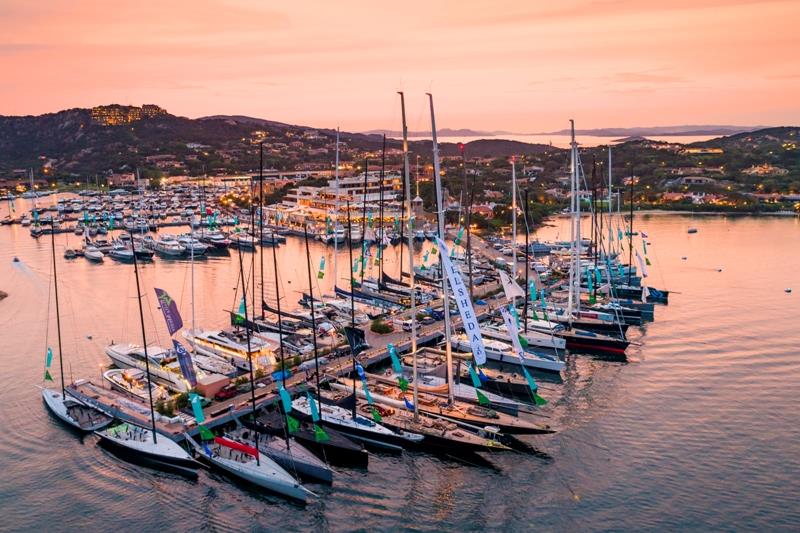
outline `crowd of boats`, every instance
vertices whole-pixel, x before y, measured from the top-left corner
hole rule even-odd
[[[537,380],[559,381],[567,357],[598,356],[624,360],[629,343],[627,330],[654,318],[654,304],[667,304],[668,292],[647,286],[647,234],[634,232],[633,217],[600,209],[595,197],[590,198],[591,236],[582,236],[582,208],[588,195],[577,146],[572,140],[572,220],[570,240],[564,243],[530,243],[526,209],[517,209],[516,168],[512,166],[514,225],[512,239],[472,237],[469,223],[448,228],[440,215],[431,230],[438,261],[433,265],[415,265],[414,254],[406,253],[397,279],[380,269],[375,277],[354,274],[354,231],[340,239],[349,255],[350,285],[322,295],[313,281],[321,272],[312,266],[308,246],[311,227],[303,228],[308,284],[295,310],[285,310],[276,267],[274,280],[245,278],[245,269],[256,271],[254,255],[238,253],[237,308],[229,310],[229,326],[221,329],[184,328],[177,306],[160,288],[155,290],[173,345],[166,348],[147,343],[138,266],[149,251],[189,245],[192,260],[196,234],[150,241],[135,228],[126,233],[137,284],[142,339],[109,345],[105,352],[114,366],[103,373],[104,385],[81,380],[66,385],[59,339],[60,390],[46,386],[41,390],[46,404],[57,417],[80,431],[92,432],[124,457],[190,475],[203,463],[232,477],[304,503],[316,498],[311,483],[333,483],[337,468],[365,468],[371,458],[367,450],[383,453],[420,451],[478,462],[495,453],[526,453],[533,448],[518,436],[554,433]],[[412,220],[405,118],[403,105],[405,220]],[[443,196],[431,97],[434,172],[439,214]],[[366,325],[375,320],[397,325],[403,334],[367,336]],[[419,230],[403,223],[398,238],[412,248]],[[258,280],[261,286],[272,284],[274,304],[253,297]],[[386,232],[377,225],[374,244],[361,239],[362,260],[370,246],[381,247]],[[327,227],[324,231],[338,251],[337,227]],[[58,314],[55,234],[51,238]],[[517,231],[517,213],[524,220],[524,243]],[[113,407],[99,390],[115,390]],[[254,224],[253,239],[264,230],[264,220]],[[363,217],[360,235],[367,235],[368,217]],[[46,377],[53,359],[48,350]],[[180,332],[188,348],[173,336]],[[162,409],[167,402],[177,410]],[[261,212],[253,205],[250,216]]]

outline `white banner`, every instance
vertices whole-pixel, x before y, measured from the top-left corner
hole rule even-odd
[[[464,329],[467,335],[475,360],[476,364],[481,365],[485,364],[486,360],[486,354],[478,322],[470,299],[469,292],[459,272],[452,263],[449,257],[449,252],[445,244],[438,236],[436,240],[438,246],[442,264],[446,273],[448,281],[451,285],[462,321]],[[442,297],[447,298],[446,294]]]
[[[501,314],[512,341],[512,344],[521,364],[525,356],[524,357],[524,352],[519,339],[519,332],[517,326],[516,321],[509,311],[504,305],[500,309]]]
[[[525,294],[521,287],[502,270],[498,270],[505,295],[508,301],[511,302],[517,297],[524,298]]]
[[[638,252],[636,250],[635,254],[641,270],[642,278],[644,278],[648,277],[648,273],[646,267],[646,265],[644,261]]]

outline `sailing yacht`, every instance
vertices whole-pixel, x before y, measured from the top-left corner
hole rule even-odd
[[[274,461],[249,444],[234,438],[234,434],[229,433],[224,437],[215,437],[213,441],[198,443],[186,433],[185,438],[193,447],[198,458],[203,461],[229,474],[258,486],[301,502],[305,503],[311,498],[317,498],[316,494],[305,488],[293,477]]]
[[[57,330],[61,391],[50,389],[45,387],[41,387],[42,397],[46,405],[54,415],[74,428],[83,431],[93,431],[106,426],[112,421],[111,417],[72,397],[68,397],[66,392],[62,354],[59,299],[55,249],[55,233],[54,230],[51,234],[51,247],[53,266],[55,303],[57,322]],[[48,358],[45,366],[49,367],[51,361],[52,353],[48,348]],[[46,372],[45,379],[49,378],[49,372]]]

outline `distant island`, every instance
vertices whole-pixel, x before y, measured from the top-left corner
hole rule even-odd
[[[679,125],[675,126],[665,126],[614,128],[580,129],[576,130],[576,135],[586,135],[598,137],[618,137],[626,140],[641,139],[650,136],[724,136],[755,131],[761,129],[767,128],[767,126],[700,125]],[[442,128],[436,131],[439,137],[478,137],[523,136],[570,135],[569,129],[546,132],[530,133],[513,132],[502,130],[487,131],[464,128],[458,129]],[[402,136],[402,132],[394,130],[377,129],[363,132],[368,135],[384,135],[395,138]],[[411,131],[407,134],[411,137],[423,137],[430,136],[430,131]]]

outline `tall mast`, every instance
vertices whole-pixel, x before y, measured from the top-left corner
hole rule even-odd
[[[265,312],[263,304],[264,298],[264,265],[263,258],[264,252],[263,229],[264,229],[263,210],[263,140],[259,144],[260,148],[259,183],[259,236],[261,247],[259,255],[260,259],[261,296],[262,303],[261,308],[261,313],[262,321],[265,317]],[[272,244],[273,248],[277,245],[274,238],[275,236],[273,231],[273,240]],[[255,306],[252,313],[255,315]]]
[[[53,263],[54,286],[55,298],[56,315],[59,358],[60,373],[62,393],[62,400],[66,399],[65,396],[65,384],[62,353],[62,345],[60,321],[59,296],[58,291],[57,271],[55,247],[55,213],[51,217],[51,243]]]
[[[575,216],[576,210],[576,163],[575,158],[576,147],[574,129],[574,120],[570,119],[571,140],[570,159],[570,208],[571,218],[570,237],[571,241],[569,279],[568,310],[568,319],[570,327],[572,323],[572,314],[574,303],[574,291],[576,271],[575,264],[576,240]]]
[[[384,237],[383,220],[383,193],[385,169],[386,147],[386,136],[384,133],[383,140],[379,185],[379,226],[378,249],[377,254],[379,254],[379,274],[378,279],[379,283],[383,283],[383,241]]]
[[[137,296],[143,344],[143,348],[146,370],[146,374],[148,385],[148,395],[151,419],[153,438],[153,443],[157,445],[157,433],[156,429],[153,403],[151,381],[149,359],[143,315],[142,300],[138,270],[138,261],[136,257],[133,235],[131,235],[131,239],[133,254],[133,260],[135,272]]]
[[[354,279],[353,274],[352,237],[351,232],[348,232],[348,245],[349,260],[351,265],[350,272],[350,299],[351,327],[355,327],[355,323],[354,316],[355,312],[354,305]],[[356,378],[357,374],[355,353],[352,353],[353,396],[356,397]],[[348,228],[351,228],[350,203],[349,205],[349,199],[346,204]],[[353,401],[352,416],[354,421],[356,418],[356,410],[355,401]],[[351,353],[353,347],[351,345]]]
[[[630,189],[630,210],[629,233],[629,252],[628,275],[628,280],[627,285],[630,286],[631,282],[632,270],[633,262],[632,264],[633,246],[632,242],[633,240],[633,228],[634,208],[633,204],[634,200],[634,174],[633,167],[631,164]]]
[[[608,237],[607,252],[611,252],[614,248],[613,243],[614,242],[613,235],[612,224],[611,223],[613,219],[612,206],[612,160],[611,147],[609,144],[608,149]]]
[[[581,262],[582,248],[581,225],[581,183],[579,177],[582,169],[579,157],[578,145],[574,138],[574,121],[572,126],[574,161],[574,175],[576,195],[575,201],[576,205],[575,223],[576,231],[575,278],[575,303],[576,311],[580,313],[581,305],[580,291],[581,281]]]
[[[255,423],[256,413],[255,386],[254,383],[254,366],[252,358],[252,354],[250,328],[245,325],[245,331],[248,355],[248,360],[251,400],[253,422]],[[246,283],[244,274],[241,248],[237,246],[240,266],[240,275],[242,286],[245,320],[247,316],[247,306]],[[258,433],[256,430],[254,433],[256,451],[258,449]],[[256,455],[257,465],[260,465],[260,460],[258,452]],[[255,315],[255,309],[252,314]]]
[[[517,263],[517,212],[516,177],[516,164],[515,157],[512,155],[512,261],[513,265],[512,272],[512,278],[516,283],[518,270]],[[512,300],[512,305],[515,305],[516,296]]]
[[[527,325],[528,319],[529,291],[529,274],[530,266],[528,261],[529,253],[529,236],[530,226],[528,189],[526,188],[524,194],[524,198],[525,242],[525,252],[526,256],[525,263],[525,290],[523,318],[524,328],[524,332],[527,333],[528,329]]]
[[[306,224],[304,227],[304,234],[306,253],[310,303],[312,311],[311,316],[312,332],[315,368],[317,396],[317,401],[321,407],[320,384],[320,373],[318,357],[318,350],[316,324],[314,309],[314,305],[313,284],[312,280],[310,256],[308,233]],[[322,421],[322,410],[320,406],[319,412],[320,422]]]
[[[272,247],[274,278],[276,297],[276,308],[278,317],[279,349],[281,372],[281,384],[285,389],[285,373],[284,350],[282,319],[280,291],[280,286],[278,276],[277,254],[275,245]],[[313,304],[312,303],[311,313],[314,314]]]
[[[414,260],[413,255],[413,242],[414,236],[410,226],[412,217],[411,202],[410,173],[408,153],[408,133],[406,121],[404,98],[404,92],[399,92],[401,103],[403,142],[403,160],[406,219],[409,226],[407,242],[409,248],[408,261],[410,275],[411,313],[411,349],[413,365],[413,372],[412,376],[413,390],[414,421],[418,420],[417,345],[416,297],[415,292]],[[404,245],[401,241],[401,252]]]
[[[472,207],[474,202],[475,186],[475,173],[473,173],[471,182],[469,200],[466,218],[466,249],[469,278],[469,285],[470,299],[474,301],[473,266],[471,244],[471,225]],[[463,149],[462,152],[462,158],[466,174],[466,161]]]
[[[362,227],[361,231],[362,243],[361,249],[362,253],[361,258],[362,263],[361,266],[361,282],[363,282],[365,271],[365,266],[367,262],[365,258],[367,250],[366,236],[367,224],[367,201],[368,175],[368,166],[369,162],[368,158],[365,158],[364,179],[364,186],[362,200],[363,207],[362,210]]]
[[[429,99],[431,118],[433,165],[436,192],[438,231],[439,237],[443,242],[446,238],[444,220],[445,213],[443,207],[443,195],[440,171],[439,151],[437,139],[433,98],[431,93],[427,93]],[[454,391],[452,362],[451,327],[449,309],[448,283],[441,252],[439,255],[445,318],[445,339],[448,392],[448,399],[450,404],[454,403]]]
[[[338,267],[337,261],[338,251],[338,240],[337,231],[339,224],[339,134],[339,129],[337,126],[336,136],[335,159],[335,167],[334,171],[335,183],[335,200],[333,229],[334,231],[334,244],[333,267],[333,275],[334,289],[337,285]]]
[[[195,333],[196,329],[195,316],[195,295],[194,272],[194,235],[193,214],[190,218],[190,242],[191,246],[190,253],[191,290],[191,302],[192,324],[192,328],[191,343],[193,351],[196,350]],[[135,256],[135,247],[131,247]],[[202,217],[200,221],[202,227]]]

